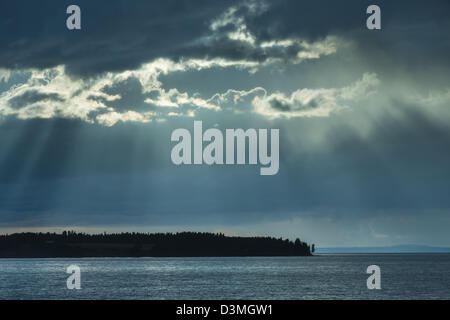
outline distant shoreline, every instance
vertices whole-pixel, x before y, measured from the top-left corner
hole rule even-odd
[[[318,257],[316,256],[335,255],[343,255],[341,256],[350,255],[435,255],[446,254],[450,254],[450,252],[357,252],[353,253],[343,252],[334,252],[324,253],[318,252],[313,255],[314,256]]]
[[[407,245],[384,246],[372,247],[332,247],[318,248],[316,252],[318,254],[386,254],[390,253],[394,254],[423,253],[450,253],[450,248],[444,247],[438,247],[423,245],[419,245],[409,244]]]

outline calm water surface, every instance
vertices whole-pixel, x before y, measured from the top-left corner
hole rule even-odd
[[[383,254],[378,255],[322,255],[310,257],[180,258],[95,258],[73,259],[0,259],[0,299],[450,299],[450,254]],[[66,268],[73,263],[81,268],[81,290],[68,290],[66,286]],[[373,264],[381,267],[381,290],[368,290],[366,286],[366,267]]]

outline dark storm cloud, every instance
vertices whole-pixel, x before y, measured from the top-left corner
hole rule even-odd
[[[442,59],[447,55],[441,49],[449,48],[449,39],[428,39],[429,49],[419,48],[413,38],[416,33],[425,41],[431,30],[445,30],[449,25],[448,17],[450,12],[448,1],[432,1],[424,7],[422,1],[379,1],[382,11],[383,31],[368,33],[365,28],[366,10],[371,1],[348,1],[344,4],[337,1],[298,1],[290,0],[268,1],[266,6],[260,1],[248,1],[248,6],[236,1],[203,0],[199,1],[178,0],[160,1],[77,1],[82,10],[82,31],[68,31],[65,25],[65,10],[70,3],[66,1],[5,1],[0,4],[0,67],[18,69],[31,67],[46,68],[61,64],[66,65],[69,73],[85,76],[92,76],[105,71],[121,71],[135,68],[158,57],[166,57],[176,60],[183,57],[210,58],[220,57],[233,60],[249,60],[261,63],[269,58],[291,59],[299,52],[295,46],[274,48],[261,50],[260,42],[290,38],[301,38],[311,41],[323,39],[331,33],[356,40],[366,52],[380,58],[375,43],[384,43],[383,51],[392,51],[397,55],[405,54],[426,59],[427,54]],[[228,39],[225,35],[240,25],[246,25],[246,30],[255,36],[255,43]],[[237,20],[211,30],[211,23],[225,14],[235,4],[237,9],[232,15]],[[394,29],[399,25],[410,32],[401,39],[391,36],[401,31]]]
[[[8,102],[9,106],[14,109],[19,109],[27,106],[34,103],[44,101],[53,101],[64,102],[64,99],[57,93],[43,93],[36,90],[28,90],[22,94],[11,98]]]
[[[385,0],[375,1],[382,11],[382,30],[387,29],[386,31],[367,33],[366,24],[367,15],[366,10],[368,6],[375,3],[369,0],[351,0],[344,3],[337,1],[322,0],[310,1],[281,0],[270,2],[270,9],[258,15],[249,16],[246,21],[249,28],[261,39],[265,40],[300,36],[311,40],[324,37],[329,34],[344,34],[350,31],[365,31],[365,36],[370,37],[376,35],[380,36],[384,32],[389,32],[389,28],[394,25],[401,25],[409,27],[418,25],[424,27],[431,22],[441,26],[448,24],[448,15],[450,8],[449,2],[445,0],[431,0],[426,5],[421,1],[393,1]]]
[[[208,0],[190,1],[186,0],[150,1],[89,1],[81,0],[77,2],[82,12],[82,31],[68,31],[65,24],[67,16],[66,9],[73,2],[50,0],[37,2],[23,1],[3,1],[0,5],[1,36],[0,41],[0,67],[19,69],[31,67],[46,68],[65,63],[71,73],[79,75],[93,75],[106,71],[116,71],[137,68],[142,63],[161,56],[168,57],[180,56],[183,48],[204,33],[211,18],[217,16],[233,3],[233,1],[212,1]]]

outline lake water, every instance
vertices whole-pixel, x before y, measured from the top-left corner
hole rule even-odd
[[[450,299],[450,254],[381,254],[379,255],[322,255],[311,257],[265,257],[199,258],[95,258],[73,259],[0,259],[0,299]],[[366,284],[367,277],[366,270],[368,265],[377,264],[381,269],[381,290],[368,290]],[[81,268],[81,290],[69,290],[66,286],[67,273],[66,268],[73,263]]]

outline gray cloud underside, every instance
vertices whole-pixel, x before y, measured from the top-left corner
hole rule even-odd
[[[51,100],[52,101],[64,102],[64,99],[60,97],[57,93],[41,93],[36,90],[29,90],[20,95],[14,97],[8,100],[9,105],[14,109],[19,109],[31,104],[38,102]]]

